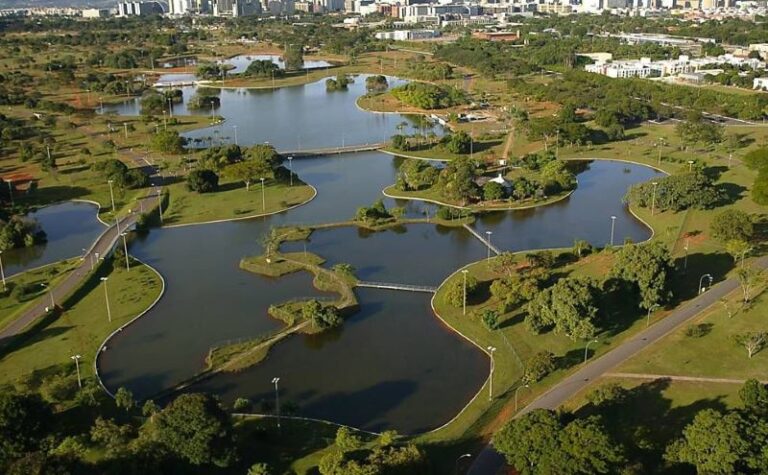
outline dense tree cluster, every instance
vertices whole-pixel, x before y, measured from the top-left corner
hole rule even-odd
[[[416,82],[412,82],[392,89],[391,94],[399,100],[406,104],[423,109],[429,110],[446,108],[466,103],[465,94],[460,90],[450,86],[443,86],[426,83]]]
[[[345,91],[348,89],[348,85],[353,81],[348,76],[344,74],[340,74],[335,78],[330,78],[325,81],[327,92],[341,91]]]
[[[265,59],[263,60],[255,60],[250,63],[243,74],[243,75],[251,77],[264,78],[280,77],[284,75],[284,71],[270,59]]]
[[[94,171],[100,174],[105,178],[112,181],[113,185],[120,189],[134,189],[148,186],[149,182],[148,176],[139,168],[129,169],[122,161],[115,159],[109,159],[97,162],[91,167]]]
[[[538,334],[553,328],[556,333],[565,335],[574,340],[592,338],[597,331],[598,295],[600,288],[590,279],[566,277],[561,279],[551,286],[538,293],[526,306],[527,314],[525,318],[525,325],[532,332]]]
[[[671,260],[668,249],[661,241],[647,244],[635,245],[624,245],[616,254],[616,258],[610,276],[617,279],[624,285],[632,289],[640,297],[640,305],[644,308],[648,309],[655,305],[665,304],[671,296],[669,289],[669,281],[672,271]]]
[[[428,81],[446,80],[452,78],[453,74],[453,69],[450,65],[440,62],[434,62],[426,61],[424,56],[417,56],[416,58],[407,60],[405,66],[409,77],[419,80]]]
[[[768,205],[768,148],[760,148],[750,152],[744,156],[743,161],[750,169],[757,171],[757,175],[752,185],[751,194],[752,199],[757,203],[763,205]]]
[[[679,211],[691,208],[700,209],[707,209],[717,205],[725,198],[724,191],[714,183],[713,178],[698,170],[682,173],[631,186],[624,198],[625,201],[631,205],[649,208],[653,205],[656,210],[666,210]]]
[[[411,159],[405,159],[398,168],[397,187],[401,190],[406,191],[427,189],[433,186],[437,181],[439,171],[427,161]]]

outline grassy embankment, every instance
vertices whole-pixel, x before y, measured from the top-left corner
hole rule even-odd
[[[9,324],[26,309],[34,304],[39,298],[47,293],[51,285],[55,285],[79,265],[79,258],[61,261],[12,276],[7,279],[7,291],[0,294],[0,329]],[[27,288],[24,292],[16,289],[17,297],[13,292],[13,288]]]
[[[84,378],[92,376],[94,359],[99,346],[109,334],[148,308],[160,295],[162,288],[161,278],[154,270],[135,261],[129,272],[120,267],[112,271],[109,263],[96,270],[84,285],[62,303],[63,310],[41,320],[3,348],[0,363],[0,384],[12,384],[23,379],[33,385],[40,384],[42,379],[53,374],[74,374],[74,366],[69,357],[79,353],[82,357],[80,369]],[[105,303],[104,284],[99,279],[103,276],[108,277],[108,284],[112,321],[108,321]]]

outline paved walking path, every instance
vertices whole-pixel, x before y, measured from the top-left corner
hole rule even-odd
[[[83,256],[79,266],[45,294],[39,298],[38,302],[26,310],[12,322],[0,331],[0,348],[8,343],[37,320],[53,310],[53,305],[60,306],[61,302],[84,284],[91,274],[91,263],[101,257],[108,255],[120,238],[118,227],[113,223],[99,236]],[[143,169],[150,177],[150,183],[154,186],[160,185],[162,178],[158,176],[156,168],[141,155],[132,151],[124,151],[124,155]],[[137,207],[148,210],[156,202],[159,189],[153,187],[149,189],[146,195],[137,201]],[[136,223],[140,213],[133,209],[128,215],[119,219],[119,232],[132,229]]]
[[[718,378],[675,375],[648,374],[646,373],[633,373],[611,372],[602,376],[606,377],[636,379],[652,380],[665,379],[676,381],[695,382],[724,383],[737,384],[742,384],[747,381],[744,379]],[[762,381],[765,385],[768,381]]]
[[[541,395],[519,412],[515,417],[525,414],[536,409],[555,409],[594,381],[639,352],[662,338],[739,287],[738,279],[732,278],[711,287],[708,291],[683,305],[665,318],[598,358],[590,362]],[[495,475],[504,465],[504,458],[489,444],[481,451],[468,471],[468,475]],[[756,260],[753,265],[763,269],[768,268],[768,256]]]

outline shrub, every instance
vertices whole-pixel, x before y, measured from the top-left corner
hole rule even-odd
[[[187,186],[190,191],[195,191],[199,193],[206,193],[216,191],[218,187],[219,178],[217,174],[211,170],[203,169],[193,170],[187,177]]]
[[[556,368],[554,354],[548,351],[540,351],[527,360],[523,377],[523,381],[527,384],[538,382],[552,372]]]

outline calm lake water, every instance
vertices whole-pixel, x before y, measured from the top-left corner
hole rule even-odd
[[[397,114],[372,113],[361,110],[356,106],[356,99],[365,93],[365,75],[359,75],[346,91],[327,92],[324,80],[304,85],[273,89],[224,89],[220,91],[221,106],[216,110],[216,114],[225,118],[224,123],[183,134],[188,138],[199,141],[192,146],[205,146],[234,143],[236,133],[238,145],[248,145],[269,142],[281,151],[293,151],[349,145],[382,142],[398,132],[397,126],[403,122],[409,123],[407,117]],[[173,115],[211,115],[211,110],[189,111],[185,102],[195,94],[197,86],[182,87],[184,102],[173,106]],[[135,99],[120,104],[103,106],[107,113],[113,112],[122,115],[140,115],[140,101]],[[395,86],[406,82],[395,78],[389,78],[390,86]],[[414,130],[408,126],[405,132]]]
[[[96,218],[98,209],[94,204],[79,202],[67,202],[44,207],[30,214],[29,217],[36,219],[41,227],[47,233],[47,242],[40,245],[6,251],[2,254],[4,270],[7,276],[69,258],[84,254],[83,249],[89,248],[95,240],[106,228]]]
[[[131,252],[157,268],[167,279],[166,295],[152,311],[112,340],[99,362],[103,379],[112,390],[125,385],[137,395],[145,397],[184,380],[200,370],[209,347],[223,340],[255,336],[281,326],[267,315],[267,306],[295,297],[319,295],[304,272],[273,281],[237,269],[241,257],[262,253],[258,238],[275,225],[331,222],[349,219],[360,205],[370,204],[381,196],[380,191],[395,180],[397,159],[375,152],[351,155],[293,160],[294,171],[318,189],[318,197],[305,206],[272,217],[218,224],[156,230],[135,243]],[[337,331],[317,336],[294,336],[276,345],[263,363],[240,373],[215,376],[191,389],[215,392],[229,403],[242,396],[258,402],[273,397],[272,377],[280,376],[281,400],[296,402],[302,415],[324,418],[373,430],[393,428],[405,433],[427,430],[445,423],[472,397],[488,375],[488,357],[440,324],[429,309],[429,294],[363,289],[357,292],[363,308]],[[602,246],[609,238],[611,214],[616,216],[616,239],[645,240],[650,232],[630,215],[620,201],[628,185],[652,178],[656,172],[645,167],[609,162],[593,162],[579,176],[579,190],[561,203],[530,211],[493,213],[475,223],[477,231],[493,230],[493,241],[506,250],[570,246],[577,237]],[[486,248],[465,229],[422,224],[379,233],[366,233],[353,228],[337,228],[314,232],[306,248],[328,259],[328,266],[341,262],[353,264],[362,280],[436,285],[459,266],[485,257]],[[408,203],[408,213],[417,216],[432,205]],[[303,249],[303,243],[288,243],[284,249]],[[385,199],[386,205],[404,204]]]

